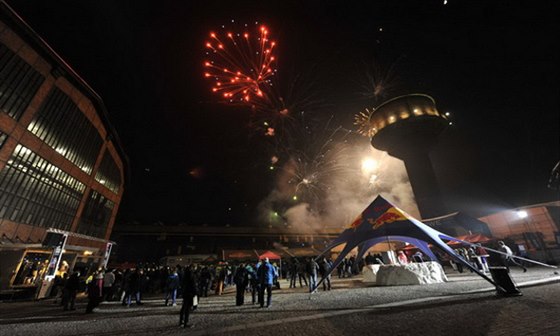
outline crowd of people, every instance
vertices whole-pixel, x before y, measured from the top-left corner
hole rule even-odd
[[[236,305],[243,305],[245,293],[250,291],[252,299],[252,304],[258,304],[262,307],[270,307],[272,303],[272,288],[280,288],[279,280],[279,267],[266,258],[253,263],[231,264],[224,262],[213,265],[200,266],[196,264],[192,264],[185,267],[178,265],[174,267],[141,267],[126,270],[101,268],[89,273],[85,276],[78,270],[69,275],[65,273],[55,277],[51,295],[54,299],[54,303],[59,304],[66,310],[75,310],[76,295],[83,289],[87,295],[88,301],[85,313],[91,313],[103,301],[120,301],[123,306],[129,307],[134,304],[142,305],[143,298],[147,295],[154,296],[161,295],[163,305],[168,306],[177,306],[179,298],[183,298],[180,316],[180,326],[189,327],[188,321],[189,311],[196,309],[199,298],[208,296],[211,291],[216,295],[222,295],[228,286],[237,286]]]
[[[180,314],[180,327],[190,327],[188,313],[196,309],[199,299],[206,297],[212,292],[216,295],[222,295],[227,287],[236,286],[236,305],[243,306],[246,293],[250,293],[253,305],[257,304],[263,308],[272,306],[272,288],[280,289],[279,277],[283,277],[289,280],[289,288],[296,288],[298,280],[300,287],[308,287],[310,292],[317,292],[319,278],[323,280],[323,291],[331,290],[331,270],[334,262],[325,256],[318,259],[312,257],[302,258],[293,257],[279,266],[265,258],[252,263],[229,264],[228,262],[221,262],[214,265],[202,265],[192,264],[185,267],[178,265],[174,267],[140,267],[125,270],[100,268],[83,276],[79,270],[69,274],[65,273],[55,278],[52,294],[55,303],[60,303],[64,310],[75,310],[76,295],[84,288],[88,298],[86,313],[91,313],[103,301],[119,301],[123,306],[142,305],[145,295],[155,296],[160,295],[165,306],[177,306],[179,298],[183,298]],[[364,258],[357,261],[354,255],[343,259],[336,269],[339,278],[351,277],[360,273],[364,265],[383,264],[383,256],[369,253]],[[456,248],[455,252],[473,267],[488,273],[489,253],[479,244],[473,246]],[[502,264],[509,268],[510,263],[519,266],[526,270],[524,266],[515,261],[511,249],[501,241],[497,243],[503,254],[497,255]],[[397,251],[397,262],[401,264],[412,262],[425,262],[424,257],[420,250],[410,256],[403,251]],[[458,272],[463,273],[463,265],[455,260],[448,259],[452,267]]]

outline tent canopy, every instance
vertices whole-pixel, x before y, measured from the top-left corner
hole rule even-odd
[[[223,250],[222,252],[222,256],[223,260],[250,260],[255,259],[259,257],[257,251],[253,250]]]
[[[259,258],[260,259],[269,258],[267,259],[274,260],[280,260],[281,258],[282,257],[277,254],[276,254],[271,251],[266,251],[266,252],[260,255]]]
[[[336,246],[346,243],[342,251],[333,263],[329,274],[333,272],[353,248],[359,247],[357,259],[362,258],[369,248],[381,242],[390,241],[402,241],[416,246],[427,256],[432,260],[437,261],[436,257],[430,248],[430,245],[437,247],[457,262],[461,263],[497,287],[502,288],[455,252],[444,240],[461,242],[461,240],[447,235],[432,228],[414,218],[379,195],[340,235],[331,242],[318,258]],[[317,284],[317,288],[323,282],[324,278]]]

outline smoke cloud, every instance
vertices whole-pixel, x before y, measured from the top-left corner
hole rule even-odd
[[[379,193],[412,216],[419,217],[419,213],[403,162],[373,148],[366,139],[349,144],[345,142],[336,144],[336,157],[329,157],[321,154],[320,159],[300,163],[301,159],[291,158],[285,162],[276,177],[276,188],[259,204],[259,213],[260,221],[271,226],[284,226],[306,230],[318,231],[324,228],[343,228],[349,225]],[[365,158],[375,163],[375,167],[368,170],[363,170],[362,163]],[[331,169],[333,162],[335,162],[337,169]],[[299,165],[305,165],[304,169]]]

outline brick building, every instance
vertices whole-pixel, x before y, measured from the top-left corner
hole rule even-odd
[[[37,287],[45,277],[53,276],[63,268],[86,267],[103,263],[115,219],[123,194],[127,159],[115,131],[108,120],[106,109],[100,97],[4,2],[0,2],[0,290]]]

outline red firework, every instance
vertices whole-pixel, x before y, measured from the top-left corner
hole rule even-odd
[[[237,33],[225,31],[221,33],[209,32],[210,39],[206,44],[208,59],[204,62],[205,70],[204,77],[214,81],[211,91],[218,94],[232,102],[248,103],[257,100],[266,100],[268,88],[271,84],[271,77],[277,72],[272,66],[275,60],[273,52],[276,43],[270,40],[268,29],[264,26],[260,26],[255,34],[247,30]]]

